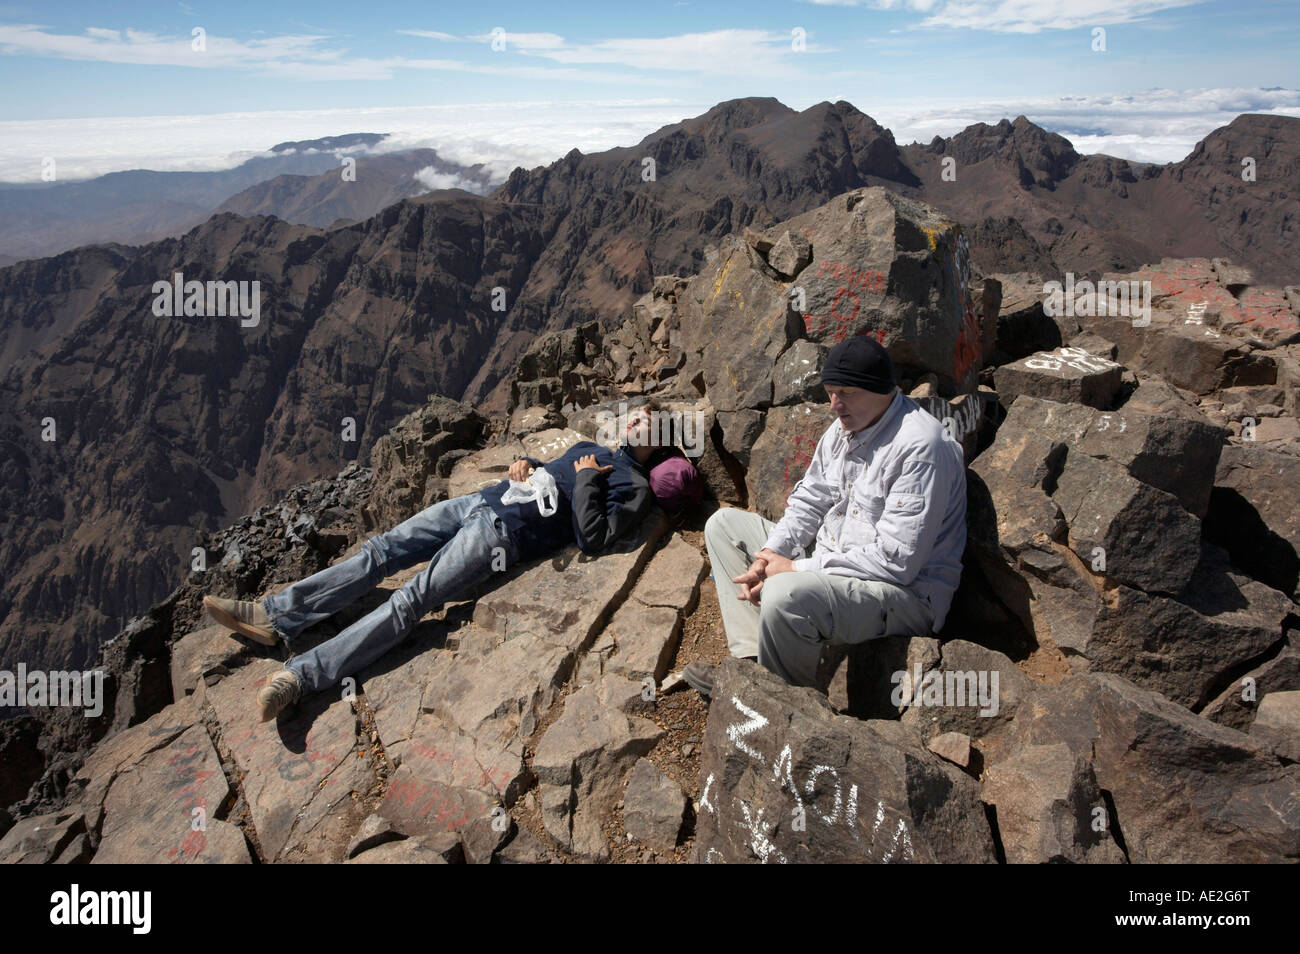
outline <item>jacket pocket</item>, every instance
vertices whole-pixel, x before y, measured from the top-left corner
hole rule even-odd
[[[877,536],[875,526],[884,508],[884,498],[859,484],[855,484],[851,492],[845,512],[840,544],[843,549],[873,542]]]
[[[898,543],[910,551],[918,545],[924,520],[925,496],[916,493],[892,492],[887,497],[885,503],[885,518],[890,536],[894,537]]]

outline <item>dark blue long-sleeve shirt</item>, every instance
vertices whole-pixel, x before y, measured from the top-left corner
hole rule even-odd
[[[553,552],[575,542],[585,553],[599,553],[641,521],[650,510],[653,500],[648,479],[648,467],[640,464],[625,445],[615,452],[588,440],[572,446],[563,456],[545,464],[529,459],[532,466],[545,468],[555,480],[559,497],[556,512],[548,517],[542,517],[535,500],[503,505],[502,498],[510,483],[507,479],[480,492],[496,514],[501,517],[518,549],[520,561],[531,560]],[[574,463],[586,455],[594,455],[599,466],[611,465],[615,468],[607,474],[591,468],[575,472]]]

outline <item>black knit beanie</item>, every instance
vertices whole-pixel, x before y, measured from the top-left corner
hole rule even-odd
[[[879,394],[889,394],[895,386],[892,363],[884,347],[871,337],[857,336],[845,340],[832,347],[825,360],[821,375],[823,387],[845,386],[861,388]]]

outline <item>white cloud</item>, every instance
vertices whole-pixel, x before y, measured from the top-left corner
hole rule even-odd
[[[437,31],[413,29],[397,30],[399,34],[410,35],[420,37],[445,41],[455,41],[459,39],[455,35]]]
[[[455,173],[441,172],[430,166],[418,170],[415,174],[415,180],[427,190],[452,189],[460,189],[480,194],[484,191],[474,180],[463,177]]]
[[[165,171],[208,171],[230,168],[268,149],[278,141],[306,140],[355,132],[390,133],[374,152],[386,152],[421,147],[435,148],[443,158],[466,166],[484,162],[495,179],[504,179],[515,166],[544,166],[575,148],[587,153],[634,144],[654,129],[705,112],[713,103],[686,103],[661,99],[560,102],[504,102],[462,105],[249,112],[186,116],[156,116],[0,122],[0,182],[39,182],[42,157],[54,156],[60,181],[82,179],[122,170],[144,168]]]
[[[783,67],[787,57],[827,51],[807,40],[802,54],[793,53],[791,33],[756,29],[723,29],[661,37],[621,37],[586,43],[570,43],[560,36],[549,33],[504,33],[506,49],[566,64],[609,64],[644,70],[668,70],[702,73],[724,73],[730,75],[776,75],[790,72]],[[490,33],[469,37],[480,42],[490,42],[494,37]]]
[[[1062,30],[1139,21],[1165,10],[1200,4],[1207,0],[807,0],[815,5],[858,6],[887,11],[904,10],[927,15],[915,26],[979,30],[1013,33],[1037,33],[1047,30]]]
[[[634,144],[656,129],[705,112],[716,103],[661,99],[507,102],[465,105],[252,112],[205,115],[0,122],[0,182],[39,182],[42,157],[55,156],[59,178],[66,181],[134,168],[200,171],[230,168],[280,141],[305,140],[354,132],[381,132],[391,134],[375,151],[431,147],[446,159],[466,166],[485,162],[496,179],[503,179],[516,166],[547,165],[576,147],[585,153]],[[1208,89],[1204,90],[1152,90],[1125,95],[871,104],[845,90],[845,97],[891,130],[899,144],[951,135],[976,122],[994,123],[1023,114],[1038,124],[1065,135],[1082,153],[1101,152],[1147,163],[1182,160],[1200,139],[1244,112],[1300,116],[1300,90]],[[813,103],[789,102],[797,109]]]
[[[898,143],[928,142],[935,136],[950,136],[976,122],[995,123],[1001,119],[1024,115],[1032,121],[1069,139],[1078,152],[1088,154],[1098,152],[1142,162],[1174,162],[1185,158],[1199,140],[1244,112],[1300,116],[1300,89],[1226,89],[1188,90],[1155,89],[1123,95],[1103,95],[987,101],[953,101],[945,103],[908,103],[867,109],[877,121],[891,129]]]
[[[348,56],[344,49],[327,46],[332,38],[322,35],[281,35],[242,41],[207,33],[203,52],[194,50],[189,34],[173,38],[137,30],[117,31],[93,27],[80,34],[53,33],[33,24],[0,24],[0,53],[124,64],[249,71],[274,77],[308,81],[389,80],[400,70],[413,70],[487,74],[527,80],[570,80],[601,83],[626,82],[626,76],[583,69],[521,65],[514,59],[474,63],[451,59],[412,58],[397,56],[378,58]],[[660,85],[679,85],[671,81],[655,80]],[[524,35],[545,38],[545,34]]]

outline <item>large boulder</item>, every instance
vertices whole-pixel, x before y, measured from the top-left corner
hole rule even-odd
[[[1021,394],[1062,403],[1077,403],[1104,410],[1112,404],[1119,390],[1123,368],[1115,362],[1089,353],[1081,348],[1064,346],[1049,352],[1039,352],[998,368],[994,373],[994,386],[1001,400],[1008,408]]]
[[[610,815],[624,791],[625,782],[639,758],[651,750],[664,732],[648,719],[628,715],[602,702],[597,685],[589,685],[578,690],[566,700],[564,712],[546,731],[537,746],[532,765],[539,785],[545,829],[564,847],[583,860],[606,860],[610,855],[608,842],[602,829],[602,821]]]
[[[995,862],[994,844],[975,781],[962,771],[929,751],[912,730],[895,721],[857,719],[837,715],[815,690],[793,687],[751,662],[730,657],[721,664],[714,688],[704,742],[693,859],[700,862],[822,863],[865,862]]]
[[[1246,734],[1210,722],[1159,695],[1113,674],[1068,675],[1058,686],[1040,690],[1032,707],[1017,716],[1006,751],[1013,754],[1031,746],[1066,745],[1072,755],[1090,762],[1099,788],[1112,796],[1114,812],[1107,812],[1107,823],[1121,838],[1128,860],[1134,863],[1275,863],[1300,859],[1300,766],[1285,764]]]
[[[1233,444],[1224,448],[1220,457],[1205,527],[1206,537],[1229,550],[1234,563],[1254,577],[1288,594],[1294,599],[1300,599],[1300,507],[1296,506],[1296,492],[1300,485],[1300,457],[1257,445]]]
[[[784,512],[787,496],[805,473],[822,435],[835,419],[826,404],[801,404],[788,407],[773,408],[767,413],[764,430],[755,443],[751,456],[751,467],[746,473],[746,483],[751,508],[771,519],[778,520]]]

